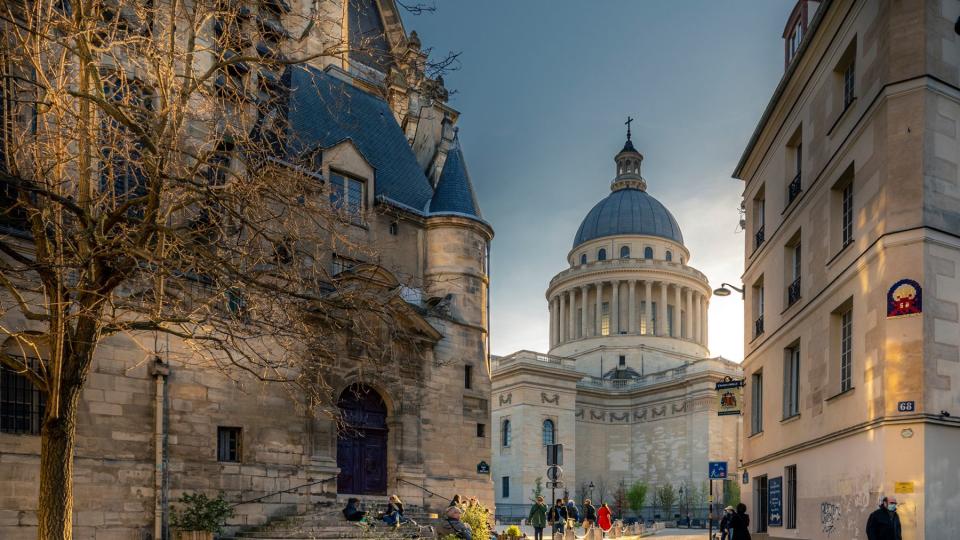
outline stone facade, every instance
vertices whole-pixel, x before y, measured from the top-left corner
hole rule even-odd
[[[743,491],[761,538],[865,538],[865,522],[884,494],[897,495],[904,540],[948,538],[960,527],[955,502],[958,489],[956,446],[960,443],[956,378],[960,373],[957,263],[960,258],[960,145],[957,138],[960,103],[960,37],[954,27],[960,15],[957,2],[934,0],[911,2],[836,0],[810,4],[810,24],[734,175],[744,181],[744,206],[747,210],[744,283],[746,291],[744,369],[747,381],[743,463],[749,480]],[[898,318],[888,315],[888,290],[905,278],[922,288],[922,313]],[[773,478],[783,478],[783,525],[767,524],[766,490]]]
[[[490,460],[490,435],[476,426],[489,423],[488,288],[488,252],[493,233],[473,200],[452,200],[443,189],[473,196],[453,127],[459,114],[443,102],[442,82],[423,77],[419,38],[406,34],[393,1],[355,2],[376,9],[397,62],[385,73],[349,57],[321,57],[312,65],[332,81],[369,96],[364,103],[385,104],[395,117],[386,119],[407,143],[408,160],[419,165],[420,180],[436,193],[425,208],[415,208],[380,196],[381,172],[372,165],[374,156],[354,136],[323,148],[323,160],[314,174],[326,179],[333,170],[365,181],[363,226],[346,225],[344,232],[364,253],[328,253],[333,275],[338,257],[350,257],[355,264],[376,263],[384,283],[403,290],[407,318],[394,323],[414,327],[421,340],[417,348],[404,350],[398,362],[371,371],[362,350],[352,350],[344,336],[330,336],[345,343],[343,354],[327,375],[332,399],[346,395],[348,386],[360,384],[375,392],[386,408],[386,443],[377,455],[386,459],[386,487],[378,495],[397,493],[407,503],[434,509],[445,507],[448,500],[429,495],[424,489],[449,496],[461,492],[493,504],[491,478],[477,471],[478,462]],[[240,503],[230,529],[263,523],[271,517],[308,510],[310,503],[331,499],[337,492],[339,434],[334,417],[305,407],[301,396],[289,395],[284,387],[195,363],[182,343],[167,340],[158,359],[152,335],[141,342],[129,337],[110,337],[100,345],[84,391],[78,421],[74,495],[75,539],[154,539],[155,520],[168,532],[170,506],[183,492],[223,493],[230,502]],[[36,435],[0,433],[0,538],[7,540],[36,538],[36,512],[40,440]],[[309,52],[345,39],[348,2],[322,2],[330,27],[315,29],[303,45]],[[224,461],[218,454],[218,428],[240,428],[237,460]],[[19,328],[23,320],[3,320],[4,328]],[[453,171],[447,158],[455,152],[460,169]],[[385,130],[389,128],[356,124],[351,129]],[[310,2],[293,2],[294,9],[310,10]],[[465,372],[473,375],[466,389]]]
[[[723,358],[710,358],[707,346],[707,306],[711,292],[705,276],[689,264],[690,256],[674,219],[662,205],[646,193],[647,183],[640,174],[641,156],[629,140],[615,159],[618,173],[611,186],[612,193],[587,215],[567,256],[569,267],[553,277],[547,290],[551,326],[549,355],[523,350],[493,361],[493,473],[499,514],[504,517],[523,517],[538,478],[546,482],[546,443],[564,444],[563,487],[555,493],[614,503],[617,489],[642,481],[651,486],[645,506],[653,505],[653,489],[670,483],[675,490],[702,489],[707,477],[708,461],[726,461],[732,468],[738,461],[739,416],[719,416],[715,383],[725,377],[740,378],[740,366]]]

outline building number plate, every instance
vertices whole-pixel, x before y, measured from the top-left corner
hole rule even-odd
[[[915,411],[915,401],[899,401],[898,404],[898,412],[911,412]]]

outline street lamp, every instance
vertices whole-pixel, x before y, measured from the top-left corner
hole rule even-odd
[[[591,481],[588,486],[589,497],[592,501],[593,495],[593,491],[595,486],[593,482]]]
[[[730,284],[726,283],[722,283],[720,287],[713,290],[713,295],[723,297],[731,295],[731,289],[741,293],[742,299],[745,293],[743,288],[739,288]]]

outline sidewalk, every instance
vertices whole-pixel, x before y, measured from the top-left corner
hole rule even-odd
[[[658,540],[707,540],[708,534],[706,530],[698,529],[664,529],[654,534],[648,538],[654,538]],[[520,529],[532,540],[534,532],[532,527],[528,526],[524,526]],[[510,525],[500,525],[496,527],[497,533],[501,533]],[[550,528],[546,528],[544,536],[545,540],[551,540]],[[582,529],[580,529],[577,536],[578,540],[583,538]],[[626,536],[622,538],[641,538],[638,536]]]

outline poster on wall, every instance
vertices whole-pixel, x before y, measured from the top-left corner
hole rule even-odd
[[[727,376],[724,380],[716,383],[715,388],[718,394],[718,416],[731,415],[737,415],[741,414],[741,407],[743,391],[743,380],[735,380]]]
[[[901,279],[892,285],[889,289],[887,295],[887,318],[892,318],[903,317],[922,313],[922,290],[920,286],[916,281],[908,279]]]
[[[783,517],[782,512],[782,477],[778,477],[769,479],[768,486],[768,510],[769,514],[768,523],[769,526],[782,526]]]

